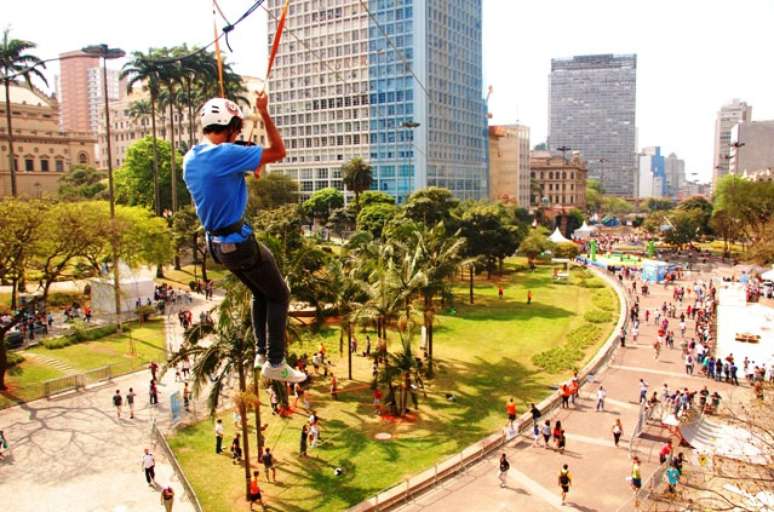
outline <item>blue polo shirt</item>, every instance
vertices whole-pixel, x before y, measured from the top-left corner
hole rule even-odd
[[[196,145],[185,155],[183,163],[183,178],[192,197],[199,218],[206,231],[221,229],[242,220],[247,205],[248,195],[245,173],[255,171],[261,160],[262,146],[242,146],[229,143],[217,144],[205,143]],[[248,224],[244,224],[240,233],[233,233],[225,236],[213,237],[212,241],[220,243],[239,243],[245,241],[253,231]]]

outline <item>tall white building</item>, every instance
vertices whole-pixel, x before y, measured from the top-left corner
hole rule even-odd
[[[399,0],[366,2],[370,15],[359,0],[299,0],[291,3],[286,24],[306,45],[287,35],[283,38],[268,86],[272,91],[271,112],[286,142],[287,156],[283,162],[269,167],[272,172],[282,172],[298,181],[302,200],[323,187],[343,189],[340,167],[354,157],[361,157],[373,167],[373,188],[389,193],[401,202],[415,190],[430,186],[446,187],[461,199],[481,199],[487,196],[487,134],[482,82],[482,0]],[[283,0],[268,0],[268,40],[272,42]]]
[[[100,66],[88,68],[87,73],[87,91],[89,114],[89,123],[91,131],[96,134],[98,132],[100,124],[100,114],[104,112],[105,105],[104,100],[103,75],[103,71]],[[120,81],[120,71],[107,69],[108,101],[118,101],[122,96]]]
[[[675,153],[671,153],[664,160],[665,191],[665,195],[675,198],[678,196],[686,181],[685,169],[685,160],[679,159]]]
[[[513,125],[489,126],[489,199],[512,202],[524,208],[529,208],[530,202],[530,168],[529,164],[530,150],[530,142],[529,127],[518,124]]]
[[[641,152],[638,156],[639,168],[636,195],[637,198],[659,198],[665,195],[666,178],[665,177],[665,160],[660,151],[660,147],[656,146],[643,148]]]
[[[752,115],[752,107],[746,103],[737,99],[733,99],[731,103],[722,106],[717,115],[715,126],[714,157],[713,164],[713,176],[712,187],[714,192],[718,179],[729,173],[729,166],[731,135],[732,128],[740,121],[751,121]]]

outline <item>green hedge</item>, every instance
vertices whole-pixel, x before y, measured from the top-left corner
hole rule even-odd
[[[602,331],[601,327],[591,324],[585,324],[570,332],[567,336],[568,343],[563,346],[554,348],[538,353],[531,358],[534,365],[541,368],[547,372],[553,374],[576,368],[577,364],[582,360],[586,349],[599,341]]]
[[[607,290],[598,290],[593,293],[592,298],[592,303],[599,309],[606,311],[612,311],[615,309],[615,305],[612,294]]]
[[[49,349],[56,349],[65,347],[74,344],[86,341],[93,341],[108,336],[117,332],[117,324],[111,324],[91,328],[87,328],[83,322],[75,322],[72,326],[72,331],[70,334],[54,338],[47,338],[42,341],[43,346]]]
[[[612,313],[609,311],[595,310],[585,312],[584,317],[588,322],[597,323],[604,323],[612,321]]]
[[[24,357],[20,354],[15,352],[7,352],[7,365],[9,368],[20,364],[24,361]]]

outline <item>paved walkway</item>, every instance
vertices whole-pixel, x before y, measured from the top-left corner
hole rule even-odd
[[[561,510],[574,509],[586,512],[616,511],[631,498],[632,492],[626,478],[630,474],[629,435],[638,418],[639,379],[644,378],[652,390],[660,391],[665,382],[671,389],[680,388],[698,389],[706,383],[711,391],[717,390],[726,397],[733,392],[733,387],[724,384],[711,382],[702,377],[685,375],[681,358],[679,328],[674,349],[663,348],[659,360],[655,360],[652,343],[656,336],[656,328],[652,316],[649,324],[644,322],[644,308],[652,309],[672,300],[672,288],[664,289],[661,285],[653,287],[650,297],[640,298],[641,317],[639,343],[617,348],[609,367],[581,389],[581,400],[569,409],[560,409],[550,416],[552,423],[559,419],[567,433],[567,447],[563,455],[552,449],[532,446],[532,440],[521,437],[509,443],[505,449],[511,464],[507,488],[500,488],[497,480],[499,451],[471,467],[461,475],[445,482],[399,509],[404,512],[429,511],[450,512],[476,510],[506,511],[515,510]],[[642,460],[643,476],[647,478],[658,466],[658,450],[667,438],[667,433],[651,426],[646,437],[635,440],[634,447]],[[573,484],[565,507],[561,506],[557,478],[562,464],[568,464],[573,477]],[[608,392],[605,412],[595,412],[596,391],[601,383]],[[614,448],[612,429],[615,419],[621,419],[625,431],[618,448]],[[693,274],[680,284],[688,284],[697,279],[709,279],[709,275]],[[694,332],[694,321],[688,321],[687,335]]]
[[[163,510],[158,490],[146,485],[141,467],[143,448],[152,447],[151,424],[155,417],[162,429],[170,422],[169,394],[182,388],[181,384],[174,382],[174,372],[167,372],[160,385],[160,406],[149,407],[147,391],[150,377],[147,370],[114,379],[111,383],[82,392],[69,394],[48,400],[39,400],[0,411],[0,428],[9,439],[12,457],[0,463],[0,495],[4,504],[0,509],[18,512],[68,511],[89,512],[122,512]],[[162,451],[155,449],[157,481],[162,484],[171,483],[176,493],[175,512],[191,512],[193,508]],[[126,407],[120,420],[116,418],[111,398],[117,388],[124,394],[132,386],[138,395],[136,418],[130,421]],[[173,350],[178,348],[182,332],[176,320],[176,315],[171,315],[175,335],[167,340]],[[196,295],[192,309],[195,318],[201,310],[211,308],[214,302],[204,302],[203,297]]]

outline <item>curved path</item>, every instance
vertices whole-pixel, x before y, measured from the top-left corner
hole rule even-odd
[[[160,384],[160,404],[156,407],[149,407],[147,391],[150,375],[146,370],[116,378],[112,382],[85,391],[31,402],[0,411],[0,428],[8,438],[12,455],[0,463],[0,494],[3,504],[0,509],[17,512],[60,512],[64,510],[83,512],[121,512],[162,510],[158,489],[152,489],[146,484],[141,466],[143,448],[152,446],[150,433],[153,419],[163,428],[170,422],[169,395],[183,386],[174,382],[174,372],[167,372]],[[155,449],[156,467],[156,481],[160,484],[171,484],[176,494],[174,512],[189,512],[194,510],[161,449]],[[111,398],[117,388],[124,394],[132,386],[137,394],[137,409],[134,420],[130,420],[125,406],[121,421],[117,419]],[[183,334],[175,316],[171,315],[167,343],[175,351]],[[194,295],[194,304],[190,308],[196,318],[200,311],[211,308],[213,303],[204,301],[202,295]]]
[[[499,451],[470,467],[467,471],[443,483],[398,509],[403,512],[430,511],[451,512],[477,510],[501,511],[522,510],[561,510],[574,509],[586,512],[616,511],[631,498],[632,492],[626,477],[630,475],[629,436],[638,419],[639,379],[643,378],[649,384],[651,393],[667,383],[671,389],[680,388],[698,389],[706,383],[711,391],[728,392],[732,386],[708,381],[704,377],[686,375],[680,355],[678,329],[675,349],[664,348],[658,361],[651,345],[657,334],[652,315],[650,324],[644,322],[643,310],[659,307],[665,302],[671,302],[673,287],[651,286],[651,296],[640,297],[641,315],[639,343],[617,348],[607,368],[581,388],[581,400],[569,409],[559,409],[544,419],[561,420],[567,436],[567,447],[563,455],[552,449],[533,447],[531,438],[520,437],[508,443],[504,450],[511,464],[507,487],[501,489],[497,480]],[[634,446],[641,459],[643,476],[647,478],[658,466],[658,451],[666,438],[650,436],[635,440]],[[568,464],[573,477],[573,485],[566,504],[562,507],[557,478],[562,464]],[[608,392],[605,412],[595,412],[596,392],[601,384]],[[614,446],[611,430],[616,419],[621,419],[625,431],[618,448]],[[687,285],[698,279],[710,279],[710,274],[693,274],[677,284]],[[686,334],[694,333],[694,322],[689,319]]]

